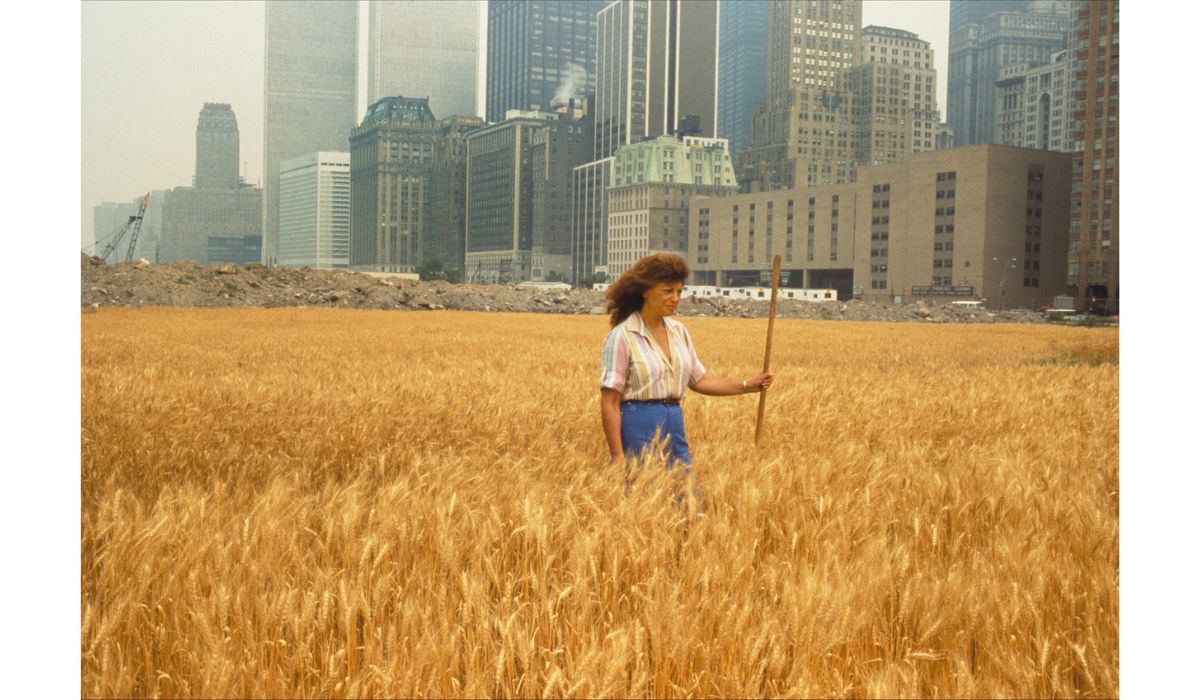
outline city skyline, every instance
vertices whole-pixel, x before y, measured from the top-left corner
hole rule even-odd
[[[151,190],[162,190],[189,184],[194,171],[194,116],[205,102],[228,103],[238,115],[241,134],[239,173],[250,184],[262,184],[265,15],[263,2],[230,3],[204,0],[187,3],[155,2],[88,2],[81,5],[81,246],[92,243],[93,208],[104,202],[126,202]],[[894,1],[869,0],[864,2],[863,22],[913,31],[933,45],[938,69],[938,103],[945,104],[949,0]],[[361,117],[366,108],[366,50],[367,22],[360,21],[356,116]],[[477,66],[476,113],[482,115],[486,82],[482,57]],[[486,12],[480,12],[480,57],[486,56]],[[366,17],[366,1],[360,0],[360,16]],[[140,40],[130,43],[131,28]]]

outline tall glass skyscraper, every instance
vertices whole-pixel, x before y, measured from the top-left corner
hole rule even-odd
[[[717,136],[728,139],[730,154],[736,159],[737,153],[749,143],[754,105],[765,100],[767,64],[766,59],[767,29],[769,4],[767,0],[738,0],[722,2],[720,6],[720,32],[718,90],[718,117]]]
[[[269,0],[266,4],[265,86],[263,164],[262,257],[264,264],[274,265],[278,256],[279,167],[282,160],[319,151],[346,151],[355,121],[357,54],[357,3],[337,0],[294,2],[287,0]]]
[[[373,104],[387,97],[428,98],[428,107],[440,117],[479,115],[476,100],[479,14],[482,4],[473,0],[408,0],[390,1],[376,0],[370,3],[368,51],[367,102]]]
[[[596,15],[611,0],[490,0],[488,6],[487,120],[494,123],[504,121],[506,111],[511,109],[548,111],[572,98],[580,98],[595,93]]]

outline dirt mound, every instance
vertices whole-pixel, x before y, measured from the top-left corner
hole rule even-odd
[[[574,314],[604,314],[604,293],[583,289],[565,291],[520,289],[513,286],[420,282],[376,277],[354,272],[227,264],[203,265],[187,261],[153,265],[145,261],[107,265],[100,257],[81,255],[81,306],[87,309],[108,306],[247,307],[323,307],[414,310],[443,309]],[[977,309],[964,309],[948,305],[886,304],[856,300],[840,302],[810,302],[779,299],[777,315],[782,318],[898,322],[910,321],[939,323],[984,322],[1045,322],[1039,314],[1025,309],[998,313]],[[680,316],[766,317],[770,305],[764,301],[685,298],[679,309]]]

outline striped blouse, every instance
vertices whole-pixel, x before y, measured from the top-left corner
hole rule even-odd
[[[634,312],[624,321],[613,328],[605,339],[601,360],[601,387],[619,391],[623,401],[683,398],[687,388],[702,379],[706,371],[696,353],[691,339],[683,324],[667,317],[663,319],[669,340],[669,354],[663,352],[644,323],[640,313]]]

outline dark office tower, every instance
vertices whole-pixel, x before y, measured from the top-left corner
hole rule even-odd
[[[431,111],[444,115],[477,115],[478,22],[482,4],[473,0],[374,0],[369,4],[368,75],[367,102],[374,103],[389,96],[400,95],[427,97]]]
[[[727,0],[720,4],[720,32],[718,90],[718,122],[717,135],[728,140],[730,153],[736,156],[749,142],[754,106],[765,99],[766,83],[766,57],[768,0]]]
[[[596,13],[612,0],[489,0],[488,11],[487,120],[492,123],[503,121],[509,109],[548,111],[572,98],[580,98],[595,92]]]
[[[412,272],[422,261],[420,242],[428,235],[429,217],[428,209],[429,189],[435,149],[442,128],[429,107],[428,98],[407,98],[398,96],[385,98],[371,105],[361,125],[352,131],[350,138],[351,187],[351,235],[350,266],[353,271]]]
[[[1119,309],[1119,127],[1118,69],[1119,65],[1119,3],[1115,0],[1096,0],[1079,4],[1073,46],[1076,53],[1074,136],[1076,150],[1073,171],[1070,224],[1068,237],[1067,282],[1069,291],[1077,297],[1076,308],[1103,313],[1118,313]]]
[[[484,119],[474,116],[452,116],[441,121],[439,136],[435,146],[431,175],[429,206],[430,218],[426,239],[420,244],[421,263],[437,260],[447,269],[465,270],[467,136],[471,131],[485,126]]]
[[[346,151],[350,132],[355,123],[355,94],[357,63],[357,2],[269,0],[266,4],[265,78],[263,162],[263,263],[271,265],[275,263],[278,253],[279,166],[282,160],[321,151]]]
[[[569,241],[571,173],[589,154],[590,137],[586,112],[571,103],[552,113],[514,111],[506,121],[473,131],[468,137],[466,279],[484,283],[563,280],[569,277],[571,266]]]
[[[586,100],[573,100],[567,104],[556,107],[554,113],[558,120],[557,125],[533,134],[527,154],[534,174],[532,181],[533,215],[533,279],[545,281],[569,281],[572,269],[571,226],[573,171],[578,166],[589,162],[593,148],[593,128]]]
[[[228,189],[237,187],[239,176],[239,134],[236,118],[229,104],[217,103],[205,103],[200,114],[196,134],[196,169],[193,185],[198,188],[219,188]]]
[[[947,122],[954,131],[956,146],[995,142],[996,84],[1005,68],[1033,63],[1048,63],[1053,54],[1066,48],[1066,40],[1075,5],[1072,0],[988,0],[951,0],[947,98]]]

